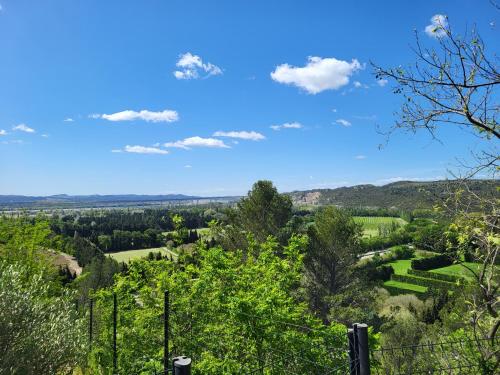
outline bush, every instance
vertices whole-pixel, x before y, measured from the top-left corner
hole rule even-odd
[[[0,366],[0,374],[63,374],[78,366],[85,357],[88,343],[85,331],[86,327],[83,319],[79,318],[71,295],[65,291],[60,295],[53,295],[51,285],[44,280],[41,272],[30,276],[31,271],[28,266],[18,263],[8,265],[0,262],[0,351],[1,355]]]
[[[431,257],[412,260],[411,264],[411,268],[417,270],[424,270],[424,271],[448,266],[453,263],[452,259],[448,255],[442,254]]]
[[[415,251],[407,245],[399,245],[392,248],[391,247],[391,252],[393,253],[396,260],[409,259],[413,258],[415,254]]]
[[[392,274],[394,274],[394,270],[392,266],[388,265],[383,265],[373,268],[367,269],[367,275],[368,277],[371,281],[380,280],[386,281],[390,279]]]

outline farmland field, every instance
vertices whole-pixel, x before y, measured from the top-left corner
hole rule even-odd
[[[362,225],[364,230],[364,237],[373,237],[379,234],[378,230],[380,225],[390,226],[392,223],[396,223],[397,226],[402,226],[408,223],[404,220],[397,217],[389,217],[367,216],[355,216],[354,219],[355,222]]]
[[[160,252],[164,255],[171,255],[175,259],[177,258],[177,254],[174,251],[170,250],[166,247],[161,247],[159,248],[151,248],[134,250],[130,250],[112,253],[109,253],[109,256],[116,260],[116,261],[121,262],[129,263],[131,260],[140,258],[147,257],[150,252],[156,253]]]

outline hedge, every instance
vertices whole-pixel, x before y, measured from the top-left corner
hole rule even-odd
[[[370,277],[374,280],[381,280],[385,281],[389,280],[394,273],[394,268],[390,265],[383,265],[376,267],[372,273],[371,272]]]
[[[455,285],[452,283],[445,281],[414,276],[404,275],[397,275],[395,274],[391,276],[391,280],[398,281],[426,287],[441,288],[453,289]]]
[[[466,280],[463,278],[458,276],[445,274],[431,273],[433,272],[412,269],[408,269],[407,272],[408,274],[420,277],[429,278],[448,282],[455,283],[459,282],[463,282]]]
[[[453,263],[452,259],[448,256],[444,254],[440,254],[432,257],[416,259],[412,260],[411,264],[411,268],[417,270],[421,270],[426,271],[432,269],[444,267],[451,265]]]

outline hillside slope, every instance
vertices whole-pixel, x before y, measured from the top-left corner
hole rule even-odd
[[[411,209],[430,208],[437,203],[446,197],[450,191],[454,191],[461,187],[457,181],[434,181],[424,182],[402,181],[381,186],[369,185],[360,185],[349,187],[344,187],[333,189],[318,189],[303,191],[297,191],[289,193],[293,200],[294,204],[308,204],[321,205],[330,204],[345,207],[363,207],[384,208]],[[469,182],[469,189],[479,195],[485,197],[498,197],[497,187],[500,187],[500,181],[496,180],[473,180]]]

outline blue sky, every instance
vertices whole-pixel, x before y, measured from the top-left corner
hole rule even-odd
[[[438,133],[443,143],[433,142],[427,134],[396,134],[382,150],[378,148],[385,138],[377,133],[376,125],[388,128],[402,99],[391,93],[391,83],[376,82],[369,61],[388,67],[412,62],[413,29],[418,30],[429,47],[437,40],[424,32],[434,14],[446,15],[456,31],[475,24],[492,51],[498,51],[498,12],[485,0],[433,1],[234,1],[149,1],[0,0],[0,194],[50,195],[57,194],[182,193],[204,195],[228,195],[245,193],[257,179],[272,179],[281,191],[371,183],[381,184],[402,179],[442,179],[456,164],[456,157],[468,158],[470,150],[480,146],[478,139],[458,129],[447,129]]]

